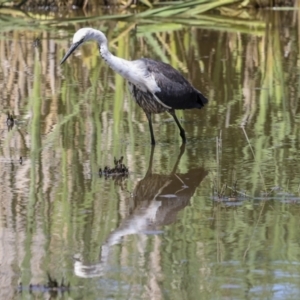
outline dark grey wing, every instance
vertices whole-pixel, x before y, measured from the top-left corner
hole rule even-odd
[[[168,106],[177,109],[202,108],[208,101],[202,94],[202,93],[195,89],[178,71],[168,64],[161,62],[149,59],[140,59],[146,64],[147,71],[153,75],[157,84],[161,90],[160,92],[156,92],[155,94],[159,99],[161,101]]]

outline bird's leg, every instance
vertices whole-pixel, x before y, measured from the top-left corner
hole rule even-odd
[[[183,154],[184,154],[185,150],[185,143],[183,143],[180,148],[180,152],[178,156],[177,160],[174,166],[171,174],[175,174],[180,161]]]
[[[151,137],[151,144],[154,145],[155,145],[154,133],[153,132],[152,122],[151,113],[146,113],[147,118],[148,120],[149,126]]]
[[[155,146],[151,147],[151,152],[149,160],[149,164],[147,172],[145,177],[146,177],[151,174],[152,174],[152,169],[153,161],[154,151],[155,147],[153,147]]]
[[[186,141],[185,132],[178,119],[177,118],[176,113],[175,115],[175,110],[171,109],[173,110],[170,110],[169,112],[173,117],[180,131],[180,135],[182,139],[182,142],[185,143],[186,143]]]

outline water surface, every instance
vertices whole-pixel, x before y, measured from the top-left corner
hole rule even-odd
[[[29,285],[47,284],[47,272],[54,278],[70,283],[70,292],[52,293],[51,298],[94,299],[200,299],[246,299],[298,299],[300,295],[299,284],[300,269],[299,224],[300,203],[299,86],[299,44],[298,11],[264,14],[257,16],[260,27],[232,26],[226,30],[171,21],[153,24],[107,21],[99,21],[37,28],[22,24],[11,28],[3,26],[0,44],[1,67],[0,118],[0,198],[0,261],[1,265],[0,288],[1,299],[43,299],[47,291],[35,290],[29,293]],[[58,63],[70,45],[72,34],[83,25],[103,29],[110,41],[110,49],[115,55],[128,59],[149,57],[167,62],[179,70],[211,100],[203,110],[190,110],[177,112],[188,139],[185,149],[181,147],[181,140],[176,125],[167,114],[155,115],[154,131],[158,146],[151,150],[147,119],[141,109],[131,100],[123,79],[108,68],[99,57],[97,45],[91,43],[83,46],[62,66]],[[130,172],[127,177],[106,179],[98,175],[99,167],[113,166],[114,157],[122,157]],[[8,112],[16,118],[16,124],[8,129],[6,122]],[[23,287],[22,293],[18,292],[19,281]]]

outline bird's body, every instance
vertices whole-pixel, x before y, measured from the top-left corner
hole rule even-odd
[[[185,133],[175,114],[175,110],[182,109],[202,108],[208,101],[201,92],[196,89],[175,69],[168,64],[150,59],[144,58],[132,61],[129,61],[115,56],[109,52],[106,37],[102,32],[91,28],[82,28],[75,33],[72,46],[66,54],[61,63],[63,63],[69,56],[79,45],[88,40],[95,40],[98,42],[100,54],[109,66],[128,81],[129,89],[133,98],[144,111],[148,119],[151,136],[151,144],[155,144],[151,118],[152,114],[156,114],[164,112],[169,112],[173,117],[179,129],[183,142],[186,142]]]

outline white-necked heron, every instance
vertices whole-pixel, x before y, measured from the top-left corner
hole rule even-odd
[[[65,62],[67,58],[71,55],[78,46],[89,40],[94,40],[98,43],[101,56],[112,69],[125,78],[128,82],[130,91],[133,97],[138,104],[145,112],[149,123],[149,127],[151,135],[151,144],[155,145],[151,116],[158,113],[169,112],[174,119],[180,131],[180,135],[184,144],[186,141],[185,132],[175,114],[175,110],[183,109],[202,108],[208,101],[201,92],[194,88],[178,71],[168,64],[150,59],[146,58],[130,61],[114,56],[108,49],[108,44],[106,36],[100,31],[92,28],[82,28],[75,33],[73,39],[73,43],[61,62],[61,64]]]

